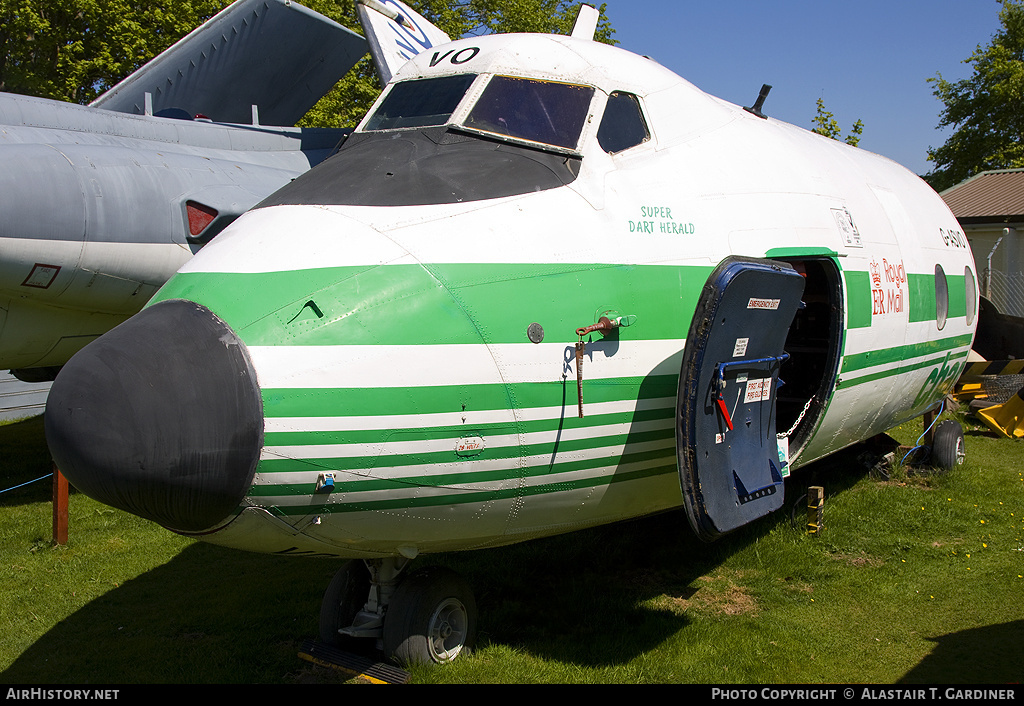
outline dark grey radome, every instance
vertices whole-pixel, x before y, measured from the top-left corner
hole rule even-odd
[[[46,439],[55,462],[74,487],[97,500],[154,521],[170,529],[192,533],[208,529],[227,519],[250,489],[263,440],[262,400],[246,347],[230,328],[207,309],[192,302],[172,300],[149,307],[78,352],[62,369],[49,392],[45,417]]]

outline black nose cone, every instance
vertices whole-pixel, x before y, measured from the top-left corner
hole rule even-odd
[[[262,400],[246,347],[230,328],[206,308],[189,301],[171,300],[150,307],[85,347],[66,364],[53,384],[46,405],[45,426],[48,445],[58,468],[78,490],[100,501],[154,521],[170,529],[193,533],[209,529],[226,519],[247,494],[259,459],[263,433]]]

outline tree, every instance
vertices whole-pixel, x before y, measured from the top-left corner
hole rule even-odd
[[[527,32],[569,34],[577,14],[579,3],[568,0],[403,0],[411,7],[452,38],[498,33]],[[354,125],[364,115],[382,89],[368,57],[362,60],[334,89],[320,100],[299,122],[299,126],[341,127]],[[309,0],[307,6],[362,33],[357,21],[344,21],[343,18],[356,18],[352,0],[337,2]],[[615,32],[605,14],[606,4],[599,7],[601,13],[595,40],[611,44],[617,43],[612,36]],[[333,5],[334,9],[324,6]]]
[[[223,0],[0,0],[0,90],[66,101],[87,104],[232,2]],[[580,3],[567,0],[405,0],[409,5],[452,37],[511,32],[569,33]],[[367,56],[298,123],[302,126],[339,127],[354,125],[365,113],[382,89]],[[353,0],[299,0],[304,5],[361,34]],[[616,43],[603,4],[596,39],[608,43]]]
[[[816,125],[812,132],[834,139],[844,141],[847,145],[858,146],[864,127],[862,121],[858,119],[853,125],[850,133],[845,138],[841,138],[841,130],[832,112],[826,110],[822,98],[818,98],[817,103],[816,117],[811,122]]]
[[[943,190],[981,171],[1024,166],[1024,0],[1001,0],[999,16],[1001,27],[986,47],[979,45],[971,56],[962,63],[974,66],[969,78],[954,82],[947,81],[939,73],[928,81],[934,85],[934,93],[945,106],[940,114],[939,128],[952,127],[954,131],[942,146],[928,150],[928,158],[936,168],[924,177],[937,190]]]
[[[226,6],[229,0],[78,0],[0,0],[0,90],[84,104],[92,100]]]
[[[578,12],[579,2],[568,0],[411,0],[410,5],[453,38],[471,35],[523,32],[569,34]],[[598,8],[601,16],[595,38],[599,41],[612,44],[617,43],[612,37],[614,32],[605,14],[606,4]]]

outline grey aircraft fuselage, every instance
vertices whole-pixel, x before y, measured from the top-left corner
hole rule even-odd
[[[236,217],[293,178],[328,157],[348,130],[233,125],[123,113],[12,94],[0,94],[0,254],[0,367],[35,380],[49,375],[81,347],[138,311],[156,290],[200,247]]]
[[[0,367],[27,381],[48,381],[77,350],[137,312],[176,270],[236,217],[331,154],[349,130],[265,126],[294,124],[368,51],[365,38],[332,20],[290,0],[238,0],[86,106],[0,92],[0,315]]]

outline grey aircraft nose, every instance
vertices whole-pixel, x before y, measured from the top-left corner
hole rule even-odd
[[[201,532],[226,520],[243,499],[252,482],[263,441],[262,398],[246,347],[232,329],[207,309],[192,302],[171,299],[146,309],[82,349],[62,368],[49,393],[44,420],[48,445],[58,468],[77,489],[95,499],[182,532]]]

